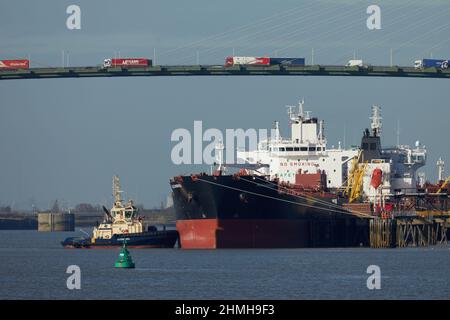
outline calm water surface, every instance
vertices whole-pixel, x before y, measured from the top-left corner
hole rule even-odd
[[[35,231],[0,231],[0,299],[295,299],[450,299],[450,247],[409,248],[405,249],[284,249],[189,250],[171,249],[130,249],[131,253],[137,269],[114,269],[114,263],[118,255],[118,249],[87,250],[70,250],[61,248],[60,243],[65,237],[79,235],[79,233],[39,233]],[[81,290],[68,290],[66,286],[67,277],[66,270],[69,265],[78,265],[81,269]],[[368,275],[365,271],[369,265],[378,265],[381,269],[381,290],[368,290],[366,284]]]

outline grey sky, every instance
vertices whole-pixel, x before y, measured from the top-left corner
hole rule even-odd
[[[159,205],[169,191],[168,180],[171,176],[192,171],[199,168],[172,165],[170,159],[170,133],[178,127],[192,129],[194,120],[203,120],[206,128],[267,128],[278,118],[287,134],[286,104],[293,104],[305,96],[308,109],[325,121],[329,146],[343,139],[345,125],[347,145],[358,144],[362,130],[367,126],[371,104],[380,104],[383,113],[384,145],[395,144],[397,119],[400,123],[402,143],[413,144],[418,139],[427,146],[429,157],[425,171],[430,180],[436,180],[436,159],[441,156],[450,164],[448,133],[450,113],[448,106],[449,80],[414,79],[271,77],[153,78],[0,81],[0,205],[13,204],[18,207],[29,208],[33,202],[43,209],[56,198],[72,205],[81,202],[101,203],[110,199],[111,175],[119,173],[125,192],[147,206]],[[443,1],[276,1],[112,1],[4,1],[0,1],[0,59],[31,57],[32,67],[61,66],[61,51],[68,53],[70,65],[95,65],[114,55],[152,57],[156,47],[158,64],[184,64],[195,63],[198,50],[201,63],[223,63],[225,57],[233,52],[240,55],[272,55],[305,57],[311,62],[311,47],[315,53],[315,64],[343,64],[354,55],[376,65],[389,65],[391,47],[395,65],[411,65],[415,59],[428,56],[450,58],[450,3]],[[82,30],[70,31],[66,28],[66,7],[71,4],[79,4],[82,11]],[[366,28],[366,9],[369,4],[379,4],[382,11],[382,30],[370,31]]]

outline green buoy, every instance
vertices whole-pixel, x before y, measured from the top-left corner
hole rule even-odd
[[[127,244],[125,239],[123,245],[123,246],[120,251],[118,260],[115,263],[115,267],[118,268],[135,268],[135,265],[128,250],[127,249]]]

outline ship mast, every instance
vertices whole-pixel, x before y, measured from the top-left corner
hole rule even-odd
[[[274,123],[274,128],[273,128],[271,133],[273,137],[270,138],[276,143],[280,142],[280,136],[279,123],[280,122],[276,121]]]
[[[445,165],[444,161],[440,157],[437,162],[438,172],[438,181],[443,181],[445,179],[444,174],[444,165]]]
[[[285,107],[289,110],[287,110],[289,117],[289,119],[293,122],[298,120],[298,115],[295,113],[294,108],[295,110],[295,106],[289,105],[288,105]]]
[[[298,121],[302,121],[304,118],[304,99],[303,99],[299,101],[298,106],[298,113],[295,113],[294,109],[295,111],[296,106],[291,105],[287,105],[288,113],[289,117],[292,122]],[[309,112],[308,110],[307,113]]]
[[[298,105],[299,109],[299,117],[303,119],[304,113],[304,98],[302,98],[301,102],[300,100]]]
[[[381,113],[381,109],[379,106],[373,105],[372,108],[372,116],[369,118],[372,120],[371,125],[372,132],[373,136],[380,136],[381,134],[382,123],[381,120],[382,120]]]
[[[123,192],[120,188],[120,184],[119,177],[115,175],[113,177],[113,194],[115,201],[115,206],[123,207],[123,200],[121,196],[122,191]]]
[[[216,160],[218,165],[218,169],[216,170],[222,171],[223,169],[223,154],[224,146],[221,140],[219,140],[219,141],[215,146]]]

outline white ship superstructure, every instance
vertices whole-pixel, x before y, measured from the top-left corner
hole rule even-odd
[[[294,112],[294,107],[289,106],[289,113],[291,132],[291,139],[281,138],[278,122],[276,122],[270,138],[259,143],[257,150],[247,151],[237,151],[237,158],[249,165],[253,165],[252,174],[268,176],[272,180],[294,184],[296,173],[313,173],[322,172],[326,174],[327,189],[346,189],[353,162],[356,158],[364,171],[362,182],[362,198],[374,203],[379,195],[389,196],[399,192],[410,193],[416,190],[417,179],[416,170],[426,164],[426,149],[417,142],[414,148],[404,145],[382,149],[380,139],[382,125],[380,107],[372,106],[371,131],[366,128],[360,148],[343,149],[339,143],[337,148],[328,148],[324,132],[324,122],[312,117],[310,111],[304,111],[304,101],[299,101],[298,112]],[[371,184],[374,169],[380,169],[382,173],[382,183],[376,190]]]
[[[327,143],[324,132],[324,121],[320,121],[316,118],[311,116],[311,112],[304,110],[304,101],[300,101],[298,107],[298,112],[294,112],[294,107],[289,106],[289,114],[291,130],[291,139],[285,139],[280,136],[278,121],[275,124],[271,138],[258,144],[258,149],[254,151],[237,151],[237,157],[243,159],[246,163],[258,165],[259,164],[268,165],[268,167],[264,167],[255,172],[270,176],[270,179],[278,179],[283,182],[295,183],[295,175],[301,170],[302,173],[315,173],[319,170],[325,172],[327,176],[327,188],[338,188],[342,187],[347,178],[348,168],[348,163],[359,153],[357,148],[346,150],[340,147],[336,148],[327,148]]]
[[[141,233],[144,231],[142,222],[137,216],[137,210],[132,200],[128,200],[126,205],[123,204],[123,200],[121,195],[122,191],[120,187],[119,177],[115,176],[113,178],[113,185],[114,205],[110,211],[104,208],[107,218],[105,221],[93,230],[93,234],[92,241],[94,242],[98,239],[111,239],[115,234],[124,235],[131,233]]]
[[[371,202],[375,202],[380,196],[386,198],[392,195],[401,193],[406,194],[411,193],[415,193],[417,189],[418,179],[416,172],[421,167],[425,165],[426,161],[426,148],[416,141],[414,149],[407,145],[400,145],[393,147],[389,147],[381,148],[381,112],[378,106],[372,106],[371,131],[366,130],[362,139],[361,148],[363,155],[362,163],[365,167],[363,182],[363,196]],[[375,189],[371,184],[373,173],[375,169],[380,169],[382,173],[382,181],[380,186]]]

